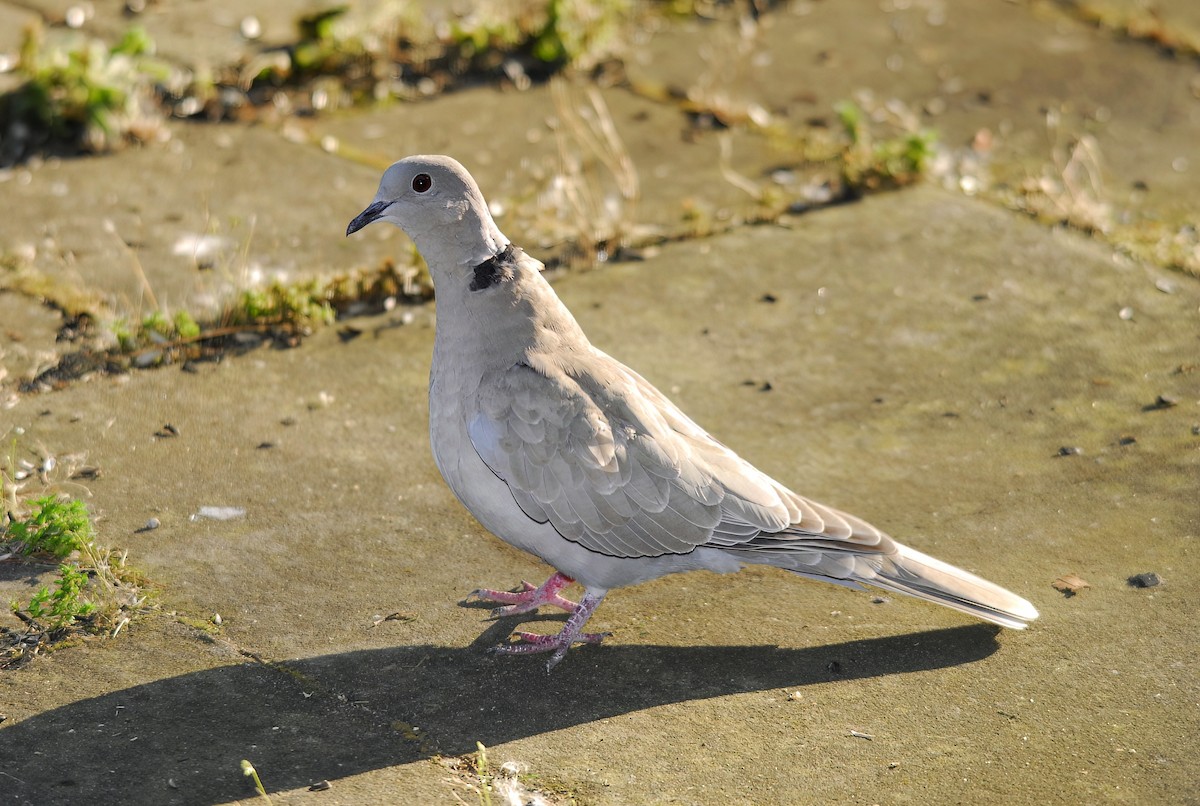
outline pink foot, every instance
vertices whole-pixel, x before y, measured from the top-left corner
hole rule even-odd
[[[599,644],[609,633],[583,633],[582,628],[592,613],[604,598],[604,594],[585,593],[584,597],[572,613],[561,631],[554,635],[543,635],[519,631],[513,634],[521,643],[502,644],[495,647],[490,651],[500,654],[528,654],[546,652],[553,652],[547,664],[547,671],[551,669],[563,658],[570,647],[576,643]]]
[[[560,608],[569,613],[574,613],[580,605],[558,594],[560,590],[573,582],[572,578],[557,572],[538,588],[527,582],[522,582],[522,590],[518,592],[503,591],[488,589],[477,589],[467,596],[467,601],[474,597],[482,601],[501,602],[508,606],[494,608],[490,614],[496,618],[504,616],[525,613],[535,610],[543,605],[552,605]]]

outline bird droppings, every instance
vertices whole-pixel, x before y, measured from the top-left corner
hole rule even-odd
[[[191,520],[194,521],[201,519],[206,519],[224,521],[240,518],[246,516],[246,509],[238,507],[201,506],[196,513],[191,516]]]
[[[1160,575],[1155,572],[1146,572],[1134,575],[1128,578],[1127,582],[1131,586],[1137,588],[1146,588],[1157,587],[1165,582]]]

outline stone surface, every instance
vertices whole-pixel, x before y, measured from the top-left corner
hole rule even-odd
[[[629,69],[632,79],[676,87],[700,100],[725,99],[736,104],[757,103],[794,128],[814,118],[838,125],[832,108],[840,101],[864,97],[885,118],[908,115],[914,122],[937,130],[945,144],[956,149],[971,143],[981,129],[989,130],[988,155],[997,178],[1008,181],[1039,174],[1044,165],[1064,169],[1074,141],[1090,134],[1098,143],[1101,195],[1118,206],[1141,208],[1193,219],[1200,206],[1200,138],[1200,101],[1195,92],[1195,70],[1186,62],[1165,58],[1151,46],[1121,39],[1071,18],[1052,5],[997,3],[964,5],[929,2],[882,4],[869,0],[793,4],[783,13],[766,16],[758,29],[725,23],[693,23],[658,33],[637,51]]]
[[[425,402],[433,306],[352,321],[359,334],[323,329],[296,350],[259,350],[221,362],[96,378],[45,394],[16,396],[13,383],[50,348],[59,314],[30,297],[0,292],[0,433],[5,451],[37,464],[56,457],[52,480],[89,503],[102,542],[128,549],[129,562],[152,578],[157,611],[110,640],[96,638],[0,676],[0,802],[222,803],[255,797],[238,764],[252,760],[276,803],[452,803],[456,786],[431,758],[487,747],[494,764],[513,759],[588,804],[668,803],[933,802],[1177,801],[1200,776],[1192,746],[1198,733],[1193,552],[1200,525],[1192,491],[1200,474],[1200,281],[1129,261],[1082,234],[1049,230],[978,200],[920,186],[764,225],[647,249],[644,259],[556,277],[557,288],[599,346],[635,367],[735,450],[801,492],[867,518],[909,543],[1021,592],[1043,612],[1026,633],[998,632],[936,606],[809,583],[773,570],[671,577],[611,594],[594,618],[612,640],[573,651],[548,677],[539,658],[493,658],[484,652],[521,623],[457,604],[473,588],[541,580],[550,570],[485,534],[441,483],[427,449]],[[546,87],[520,94],[479,87],[422,103],[287,123],[285,128],[172,125],[171,144],[107,157],[34,163],[0,175],[0,288],[13,261],[133,314],[159,306],[198,305],[250,279],[347,271],[405,252],[405,237],[383,226],[346,240],[344,224],[370,200],[384,165],[413,151],[447,151],[466,162],[502,209],[501,226],[536,254],[555,246],[547,223],[568,220],[553,189],[562,112]],[[766,17],[755,54],[739,55],[726,23],[671,26],[642,42],[634,80],[726,90],[730,103],[760,102],[791,125],[864,88],[917,109],[934,97],[946,104],[927,119],[954,145],[986,126],[1001,136],[996,164],[1036,170],[1051,157],[1038,106],[1057,108],[1097,138],[1116,190],[1143,179],[1145,210],[1196,212],[1194,66],[1087,27],[1041,4],[940,4],[796,3]],[[681,236],[689,209],[719,219],[753,210],[753,200],[721,174],[716,134],[692,129],[676,103],[601,90],[641,179],[642,202],[626,223]],[[756,184],[795,159],[760,136],[732,129],[732,168]],[[0,563],[0,603],[28,597],[53,569]],[[614,186],[586,147],[567,141],[589,167],[602,201]],[[161,22],[209,12],[211,4],[160,5]],[[210,260],[174,252],[183,238],[219,246]],[[240,507],[246,515],[226,521],[191,518],[203,507]],[[1139,591],[1126,579],[1152,568],[1171,584]],[[1066,599],[1051,583],[1073,573],[1091,586]],[[230,40],[170,45],[180,61]],[[561,613],[529,618],[536,630],[557,630]],[[96,479],[68,478],[81,463],[101,469]]]
[[[343,218],[349,219],[364,206],[377,179],[376,171],[337,159],[309,143],[291,141],[268,129],[244,126],[172,124],[172,140],[164,146],[130,149],[109,156],[77,160],[51,160],[15,169],[1,188],[9,211],[0,236],[0,251],[33,256],[29,266],[66,284],[94,289],[108,298],[113,309],[128,316],[161,308],[205,314],[237,289],[262,285],[276,278],[292,282],[308,277],[376,265],[387,253],[375,238],[345,240]]]
[[[123,791],[128,802],[222,802],[247,795],[236,761],[250,757],[271,789],[299,801],[312,780],[346,783],[354,801],[385,802],[437,788],[427,757],[468,752],[481,740],[496,760],[516,759],[597,803],[791,801],[800,789],[820,801],[955,799],[965,784],[978,800],[1047,800],[1067,789],[1093,801],[1132,791],[1162,800],[1196,776],[1187,738],[1196,731],[1188,556],[1200,526],[1193,504],[1178,493],[1198,474],[1200,444],[1189,428],[1200,414],[1200,382],[1193,371],[1176,372],[1193,357],[1200,284],[1183,280],[1174,295],[1156,289],[1157,273],[1113,261],[1103,248],[934,189],[918,189],[799,217],[788,224],[667,246],[653,259],[560,279],[558,289],[599,345],[637,368],[734,449],[803,492],[866,517],[911,543],[1029,595],[1043,616],[1028,632],[1000,634],[931,605],[811,584],[768,570],[668,578],[614,593],[596,615],[596,627],[616,633],[606,646],[576,650],[548,678],[539,659],[492,658],[482,652],[520,622],[488,623],[484,610],[456,605],[472,588],[538,578],[549,570],[481,532],[438,479],[428,454],[423,396],[432,331],[427,320],[396,328],[387,317],[359,322],[365,334],[345,343],[327,330],[296,351],[262,351],[190,374],[167,368],[24,399],[6,415],[47,451],[85,451],[104,473],[88,486],[104,539],[124,546],[161,588],[163,608],[223,622],[216,645],[161,617],[109,641],[0,677],[0,756],[39,802]],[[57,759],[17,751],[49,743],[71,750],[73,788],[63,789]],[[1135,592],[1124,580],[1146,566],[1173,578],[1170,588]],[[220,522],[189,519],[203,505],[244,507],[246,518]],[[124,669],[126,653],[176,654],[161,670]],[[1071,571],[1093,587],[1067,600],[1050,583]],[[1182,401],[1175,408],[1144,410],[1164,390]],[[274,669],[243,663],[236,651],[282,663]],[[1065,442],[1085,447],[1081,456],[1056,457]],[[66,678],[65,669],[115,668]],[[134,534],[153,515],[163,527]],[[179,437],[153,436],[169,421]],[[370,625],[393,611],[413,616]]]

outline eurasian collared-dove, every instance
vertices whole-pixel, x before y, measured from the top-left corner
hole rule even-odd
[[[562,631],[552,636],[518,632],[519,642],[496,647],[503,653],[553,652],[548,665],[556,664],[574,642],[598,643],[605,635],[581,632],[585,623],[609,590],[688,570],[734,571],[748,563],[773,565],[812,578],[857,588],[863,583],[929,600],[1007,627],[1020,629],[1039,615],[1028,601],[990,582],[903,545],[861,519],[799,496],[752,466],[697,425],[641,376],[593,346],[541,274],[542,265],[509,242],[497,227],[474,180],[458,162],[445,156],[413,156],[392,164],[384,174],[374,201],[348,225],[348,236],[377,220],[388,220],[408,233],[428,264],[437,296],[437,322],[429,393],[432,449],[436,464],[453,492],[483,526],[504,540],[543,559],[557,570],[540,588],[525,583],[520,593],[479,589],[475,596],[508,604],[493,612],[504,616],[551,604],[571,613]],[[578,605],[558,593],[574,580],[586,589]]]

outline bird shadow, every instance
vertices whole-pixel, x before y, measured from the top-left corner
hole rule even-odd
[[[812,647],[603,645],[577,648],[550,674],[540,657],[494,657],[481,650],[506,638],[511,625],[503,621],[492,624],[471,647],[459,648],[420,645],[346,652],[278,663],[249,662],[195,672],[131,687],[51,710],[0,730],[0,790],[23,803],[215,804],[252,795],[239,764],[251,759],[270,791],[287,790],[444,754],[472,752],[477,741],[489,746],[670,703],[682,703],[733,694],[919,672],[979,661],[997,650],[996,627],[974,625]]]

